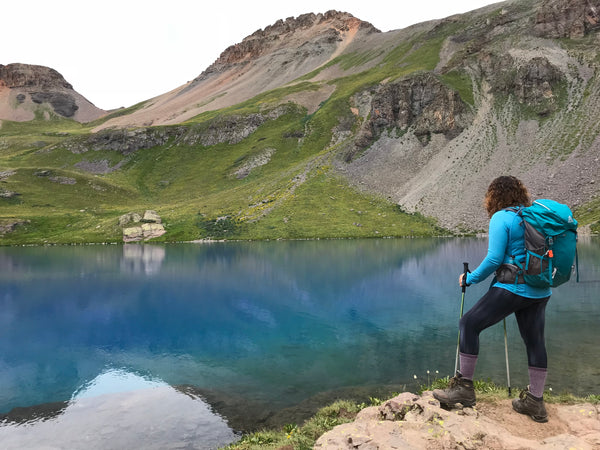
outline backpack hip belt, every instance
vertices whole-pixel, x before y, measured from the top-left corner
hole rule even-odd
[[[523,275],[523,271],[518,265],[512,264],[507,263],[503,264],[496,270],[495,275],[498,282],[503,283],[525,284],[525,280]]]

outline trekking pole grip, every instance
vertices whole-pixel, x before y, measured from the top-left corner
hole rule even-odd
[[[467,284],[467,274],[470,272],[468,266],[468,262],[463,262],[464,269],[462,281],[461,285],[463,294],[466,290]]]

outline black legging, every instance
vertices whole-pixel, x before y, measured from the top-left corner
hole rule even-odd
[[[516,317],[521,335],[526,347],[529,367],[547,368],[547,357],[544,333],[546,305],[550,297],[539,299],[534,299],[523,297],[501,288],[493,287],[460,319],[460,352],[478,356],[479,348],[479,334],[485,329],[493,325],[514,312]]]

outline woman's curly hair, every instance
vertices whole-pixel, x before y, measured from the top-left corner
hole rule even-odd
[[[528,191],[520,180],[513,176],[500,176],[493,180],[489,186],[484,201],[484,206],[490,217],[496,212],[504,208],[514,206],[531,206],[531,201]]]

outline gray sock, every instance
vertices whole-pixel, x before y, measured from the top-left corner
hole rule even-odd
[[[545,382],[547,374],[547,368],[529,367],[528,369],[530,382],[529,391],[534,397],[539,398],[543,398],[543,394],[545,386]]]
[[[478,356],[476,355],[467,354],[463,353],[459,353],[460,369],[461,374],[464,378],[469,380],[473,380],[474,373],[477,360]]]

